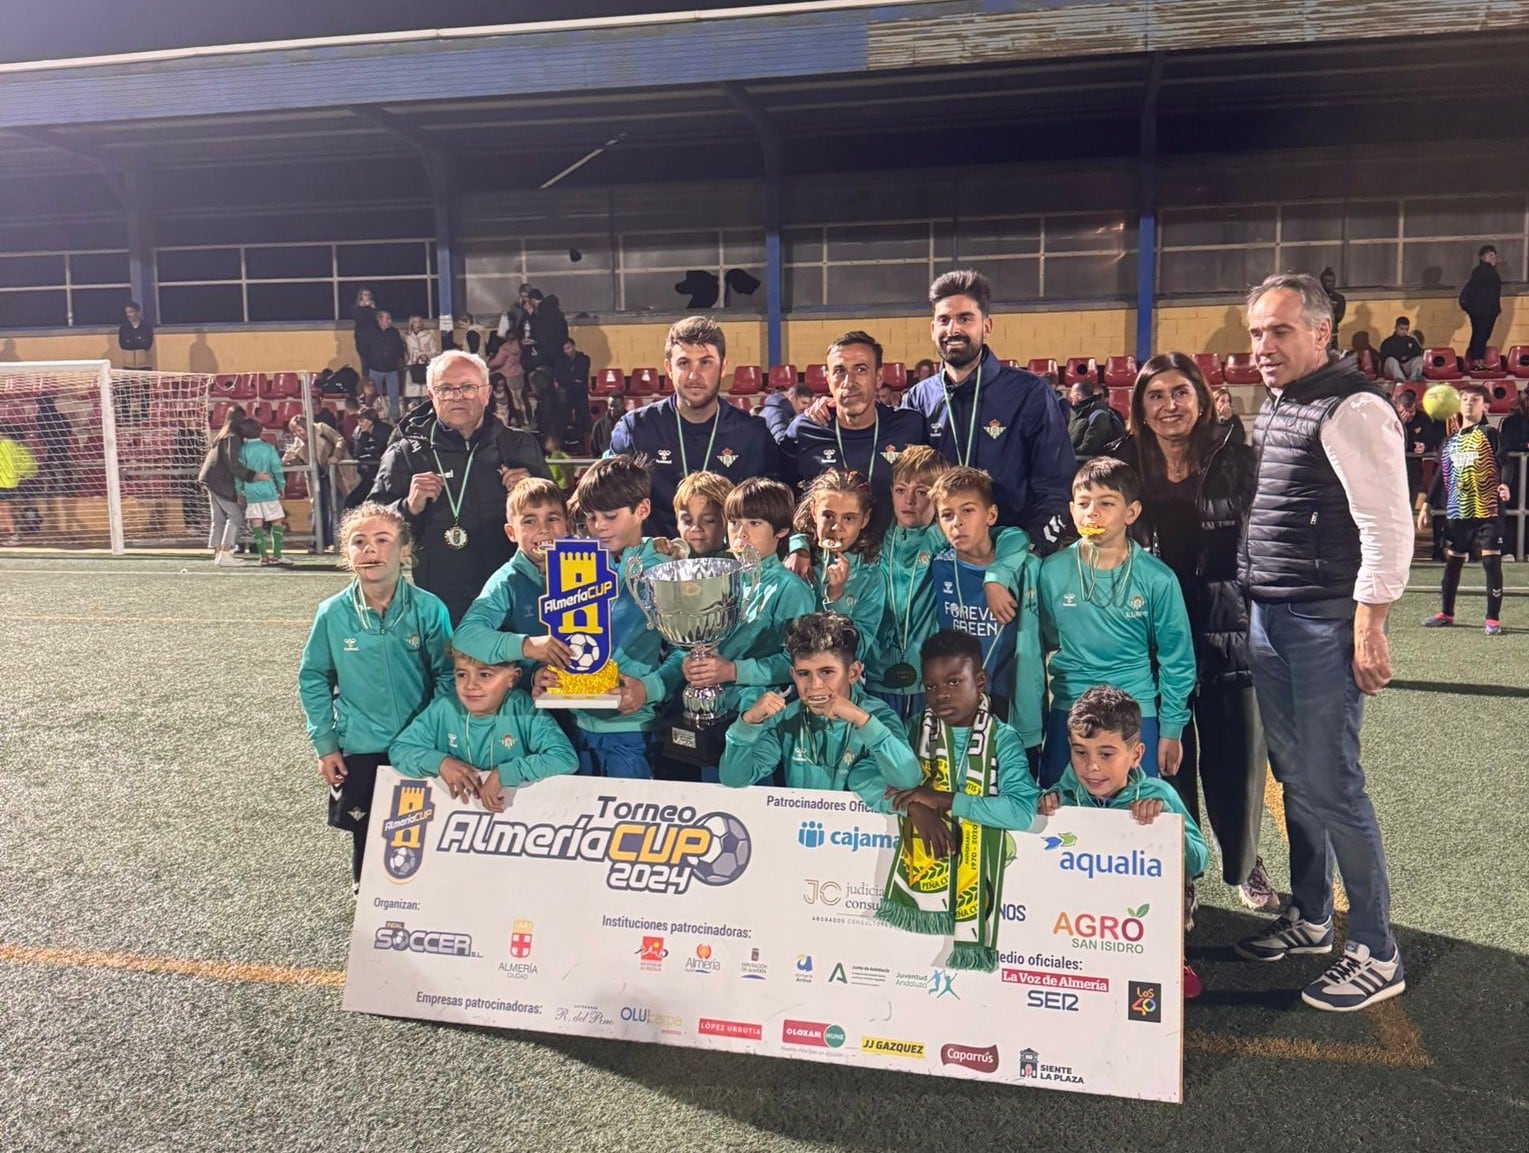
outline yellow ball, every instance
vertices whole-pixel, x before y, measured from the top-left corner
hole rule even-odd
[[[1426,390],[1422,398],[1421,405],[1427,416],[1432,420],[1444,422],[1460,413],[1461,403],[1459,391],[1452,385],[1441,383],[1432,386]]]

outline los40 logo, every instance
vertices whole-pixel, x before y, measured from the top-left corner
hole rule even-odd
[[[457,810],[445,816],[435,847],[445,853],[604,863],[607,885],[614,890],[677,894],[687,892],[693,879],[711,887],[730,884],[745,872],[751,856],[751,840],[747,827],[736,816],[721,811],[698,815],[693,807],[643,802],[624,802],[614,796],[600,796],[594,812],[581,813],[569,824],[523,823],[508,817],[479,811]]]

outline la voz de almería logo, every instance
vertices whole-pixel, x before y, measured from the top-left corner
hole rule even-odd
[[[1126,853],[1106,854],[1075,848],[1079,841],[1075,833],[1067,832],[1044,837],[1045,852],[1057,854],[1054,858],[1060,871],[1078,873],[1090,879],[1104,875],[1131,877],[1160,877],[1164,874],[1162,859],[1135,849]]]
[[[716,811],[699,816],[693,807],[649,802],[626,802],[615,796],[599,796],[592,810],[580,813],[566,824],[520,822],[508,817],[480,811],[454,810],[446,815],[435,844],[437,851],[448,853],[595,863],[605,866],[607,887],[622,891],[680,894],[687,892],[693,879],[711,887],[730,884],[745,872],[752,854],[749,829],[733,814]]]

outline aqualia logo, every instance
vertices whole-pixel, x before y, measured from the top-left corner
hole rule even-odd
[[[1075,834],[1067,832],[1044,837],[1044,849],[1048,852],[1058,852],[1056,859],[1059,870],[1078,873],[1088,878],[1104,875],[1139,877],[1160,877],[1164,874],[1162,859],[1134,849],[1127,853],[1107,854],[1074,849],[1079,840]]]

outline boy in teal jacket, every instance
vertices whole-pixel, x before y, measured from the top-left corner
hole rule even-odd
[[[1128,810],[1139,823],[1149,824],[1164,811],[1176,812],[1183,819],[1185,887],[1205,871],[1209,853],[1201,832],[1174,788],[1162,779],[1146,776],[1139,767],[1144,754],[1141,706],[1127,694],[1112,687],[1098,686],[1081,694],[1068,712],[1069,765],[1055,786],[1041,796],[1036,810],[1043,816],[1053,815],[1061,805]],[[1183,966],[1185,997],[1198,996],[1201,982],[1187,963]],[[1190,927],[1191,901],[1186,906],[1186,932]]]
[[[1196,682],[1196,667],[1188,617],[1179,583],[1172,570],[1128,539],[1127,529],[1140,513],[1140,481],[1134,470],[1122,461],[1100,457],[1083,464],[1074,480],[1071,513],[1083,539],[1044,560],[1039,580],[1042,641],[1051,655],[1049,666],[1051,701],[1039,776],[1043,788],[1058,782],[1069,761],[1067,711],[1083,692],[1097,685],[1108,685],[1131,695],[1142,706],[1145,752],[1140,769],[1148,776],[1174,775],[1182,758],[1181,735],[1189,716],[1188,700]]]
[[[670,653],[659,670],[666,696],[678,700],[684,685],[723,688],[717,715],[725,717],[751,705],[765,689],[784,690],[791,682],[791,663],[783,644],[788,623],[814,611],[811,587],[784,567],[778,556],[780,543],[790,531],[794,509],[790,489],[776,480],[751,477],[729,492],[723,508],[730,550],[737,558],[758,557],[757,586],[746,585],[736,624],[709,657],[696,657],[677,650]],[[718,781],[718,765],[708,764],[701,767],[700,780],[713,783]]]
[[[447,652],[452,637],[447,608],[439,598],[403,579],[402,570],[408,551],[408,528],[401,515],[379,504],[365,503],[345,514],[337,538],[345,564],[356,576],[345,589],[321,602],[300,660],[298,679],[300,700],[320,773],[329,786],[329,825],[353,832],[352,887],[359,885],[377,766],[386,762],[389,744],[434,697],[452,694],[452,668]]]
[[[280,457],[273,446],[262,439],[263,426],[252,418],[247,418],[239,424],[238,432],[243,439],[239,456],[240,464],[258,479],[247,481],[236,477],[236,490],[244,505],[245,520],[257,547],[261,566],[286,565],[281,556],[286,514],[280,499],[284,492],[285,478]]]
[[[555,775],[575,773],[579,763],[571,745],[550,711],[538,709],[527,693],[511,690],[521,671],[511,662],[491,662],[460,647],[452,652],[455,692],[435,699],[391,744],[392,764],[402,775],[419,778],[438,776],[447,785],[453,798],[476,797],[490,813],[503,811],[503,789],[523,786]]]
[[[657,706],[664,700],[664,686],[658,672],[663,656],[661,635],[650,627],[626,584],[627,574],[639,572],[670,559],[656,549],[654,540],[641,535],[643,523],[651,511],[651,480],[648,468],[632,455],[622,454],[597,460],[580,478],[573,501],[591,537],[610,554],[617,575],[616,596],[610,609],[611,656],[620,671],[620,704],[616,710],[569,709],[581,774],[630,779],[652,779],[650,738]],[[556,683],[556,671],[543,667],[535,673],[533,694],[539,694]]]
[[[907,790],[919,784],[920,768],[890,709],[858,686],[862,666],[855,656],[860,640],[852,623],[835,613],[814,613],[794,621],[787,630],[785,646],[799,699],[788,705],[781,694],[767,690],[729,729],[720,769],[720,782],[731,787],[747,787],[781,774],[785,787],[856,792],[866,805],[880,812],[889,812],[886,789]]]
[[[571,535],[566,504],[561,490],[550,480],[530,476],[518,482],[507,496],[505,534],[518,547],[514,556],[490,577],[459,623],[455,635],[458,648],[477,653],[490,664],[518,663],[524,677],[529,677],[538,663],[564,669],[569,656],[566,644],[547,633],[538,613],[538,598],[546,592],[545,548],[555,541]]]

